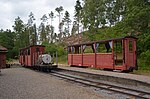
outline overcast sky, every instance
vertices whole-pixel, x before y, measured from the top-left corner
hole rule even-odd
[[[36,19],[36,23],[38,27],[41,21],[40,20],[40,18],[45,14],[49,14],[52,10],[55,14],[56,16],[57,12],[55,10],[56,7],[63,6],[65,11],[67,10],[70,14],[73,20],[74,11],[74,7],[76,2],[76,0],[0,0],[0,29],[6,30],[7,29],[11,29],[12,31],[12,26],[14,23],[15,18],[19,17],[18,16],[25,22],[23,23],[27,23],[27,21],[29,18],[28,16],[30,12],[34,12],[33,13]],[[58,29],[58,17],[56,17],[53,23],[56,29],[57,27]]]

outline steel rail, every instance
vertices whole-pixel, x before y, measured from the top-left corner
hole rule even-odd
[[[113,91],[124,94],[136,97],[136,98],[149,99],[150,99],[149,97],[146,97],[146,95],[150,96],[150,92],[140,91],[142,90],[137,90],[129,88],[118,86],[104,83],[92,80],[93,79],[88,79],[80,76],[70,75],[72,74],[61,73],[57,71],[53,70],[52,70],[50,74],[54,76],[58,76],[57,77],[65,79],[76,82],[86,85],[91,86],[98,88],[101,88],[107,90]]]

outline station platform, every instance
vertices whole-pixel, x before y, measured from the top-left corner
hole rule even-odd
[[[72,71],[76,71],[90,74],[100,76],[98,77],[102,80],[104,79],[106,81],[110,81],[118,83],[131,85],[138,86],[143,86],[148,88],[148,86],[150,90],[150,76],[139,75],[135,74],[124,73],[112,71],[94,70],[96,69],[87,68],[73,67],[63,65],[59,65],[58,68]]]

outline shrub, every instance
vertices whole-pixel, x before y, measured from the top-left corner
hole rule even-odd
[[[48,44],[44,43],[46,44],[42,44],[46,46],[45,52],[51,54],[55,54],[57,51],[58,57],[66,54],[66,51],[64,50],[64,46],[60,44],[57,45],[52,43],[50,44]]]
[[[140,55],[139,64],[141,68],[142,69],[146,69],[150,70],[150,50],[148,50],[146,51],[141,53]]]

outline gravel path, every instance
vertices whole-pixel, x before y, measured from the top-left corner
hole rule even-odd
[[[91,88],[78,85],[78,84],[68,82],[59,78],[51,76],[50,75],[34,71],[29,69],[23,68],[9,68],[11,69],[6,69],[2,70],[0,77],[0,99],[111,99],[111,96],[102,96],[101,94],[94,92]]]

